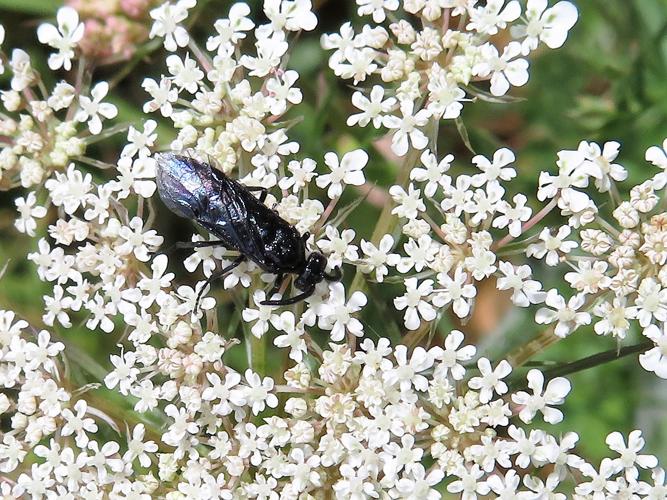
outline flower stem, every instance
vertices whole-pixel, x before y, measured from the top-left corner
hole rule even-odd
[[[624,347],[620,349],[616,348],[589,356],[573,362],[565,364],[543,371],[544,376],[546,381],[550,380],[557,377],[579,372],[631,355],[645,352],[656,345],[650,339],[633,345]]]
[[[538,336],[521,347],[513,353],[507,356],[507,360],[513,368],[521,366],[532,357],[558,341],[562,339],[554,334],[554,327],[550,327],[538,335]]]

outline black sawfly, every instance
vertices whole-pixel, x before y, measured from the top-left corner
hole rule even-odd
[[[176,244],[175,248],[197,248],[211,246],[221,246],[240,253],[231,264],[212,274],[201,289],[200,294],[209,283],[224,276],[248,258],[265,271],[278,276],[269,297],[279,289],[288,274],[297,274],[294,285],[302,292],[292,297],[275,300],[265,300],[260,304],[277,306],[293,304],[312,296],[317,284],[324,280],[339,281],[342,277],[342,271],[337,266],[331,274],[326,272],[327,258],[319,252],[312,252],[306,257],[306,244],[309,234],[300,235],[295,228],[264,204],[268,191],[260,187],[247,187],[228,177],[221,171],[204,162],[186,156],[170,153],[162,153],[155,156],[157,167],[156,178],[159,195],[166,206],[177,215],[194,221],[219,239],[214,241],[182,242]],[[254,196],[251,191],[259,191],[259,197]]]

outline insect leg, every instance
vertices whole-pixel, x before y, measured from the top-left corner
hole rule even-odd
[[[295,304],[309,297],[313,294],[315,290],[315,286],[312,286],[301,293],[295,296],[289,298],[276,300],[264,300],[259,304],[264,305],[279,306]]]
[[[205,289],[209,285],[214,281],[222,277],[231,271],[239,265],[246,259],[246,255],[239,255],[233,262],[225,267],[209,276],[200,290],[197,296],[195,304],[195,311],[198,309],[199,303]]]
[[[326,280],[331,281],[340,281],[342,277],[343,274],[341,269],[338,265],[333,269],[332,274],[327,273],[323,273]]]
[[[163,251],[164,254],[169,254],[176,250],[181,249],[189,249],[206,247],[213,246],[223,246],[227,247],[227,243],[222,240],[210,240],[212,241],[181,242],[177,242],[173,244]]]
[[[285,279],[285,275],[283,274],[279,274],[274,282],[274,285],[267,296],[270,297],[272,296],[279,291]]]
[[[250,191],[259,191],[260,193],[258,200],[263,204],[266,199],[268,194],[268,190],[266,188],[259,186],[251,186],[246,188]]]

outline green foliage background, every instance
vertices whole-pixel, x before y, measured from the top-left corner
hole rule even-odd
[[[623,145],[619,161],[630,171],[627,187],[651,175],[643,158],[647,146],[660,143],[667,135],[667,0],[576,0],[581,15],[563,49],[540,52],[531,62],[531,79],[526,86],[511,93],[525,100],[503,104],[479,102],[464,107],[463,118],[475,151],[486,155],[505,145],[517,153],[519,174],[511,188],[534,196],[539,170],[553,168],[558,149],[576,149],[580,140],[617,140]],[[645,431],[649,450],[658,455],[663,465],[667,460],[667,383],[641,370],[634,355],[569,377],[574,387],[564,409],[566,417],[560,428],[579,432],[581,454],[595,461],[606,453],[604,437],[614,429],[627,433],[638,426]],[[355,18],[354,1],[316,1],[320,23],[315,33],[302,34],[289,63],[301,73],[300,84],[304,90],[304,104],[297,108],[304,120],[291,131],[303,146],[302,153],[320,160],[325,151],[364,147],[372,154],[366,178],[384,187],[391,182],[395,166],[373,151],[374,129],[352,130],[345,126],[351,89],[337,81],[326,67],[327,55],[319,48],[320,33],[337,30],[346,18]],[[38,242],[14,231],[13,193],[0,193],[0,268],[7,263],[7,270],[0,282],[0,307],[15,310],[37,327],[41,325],[42,297],[50,288],[38,280],[34,267],[24,257]],[[109,335],[84,329],[85,317],[74,315],[74,329],[51,328],[69,347],[71,375],[79,383],[97,381],[109,366],[108,355],[116,351],[122,328]],[[20,47],[32,54],[35,65],[46,76],[46,50],[37,43],[35,30],[40,21],[53,17],[59,3],[51,0],[0,0],[0,22],[8,29],[4,49]],[[145,95],[140,86],[143,77],[164,72],[162,51],[150,52],[147,48],[129,73],[122,65],[98,69],[97,79],[120,80],[114,99],[120,110],[118,121],[140,122]],[[612,340],[600,338],[590,329],[583,329],[539,356],[546,365],[574,360],[615,347]],[[528,314],[519,312],[507,317],[481,347],[490,355],[500,356],[511,347],[531,339],[538,331]],[[372,285],[369,293],[378,313],[363,318],[370,333],[398,338],[402,317],[391,308],[391,291],[377,291]],[[232,2],[212,0],[199,3],[194,33],[203,41],[211,29],[208,21],[224,15]],[[452,122],[440,129],[440,153],[454,153],[461,167],[471,157]],[[239,296],[220,297],[222,325],[231,336],[241,336]],[[194,228],[162,211],[157,226],[168,242],[187,239]],[[379,211],[364,203],[347,222],[362,237],[370,237]],[[106,141],[93,154],[113,163],[120,150],[122,138]],[[104,392],[96,402],[118,412],[130,405],[112,392]],[[437,328],[436,342],[452,327],[446,317]],[[240,347],[229,362],[241,368],[246,362]],[[173,134],[165,122],[161,127],[161,144],[167,144]],[[640,335],[636,332],[626,340],[626,345],[638,342]],[[347,193],[341,206],[353,200],[356,193]],[[553,285],[554,277],[544,273],[546,286]],[[186,281],[194,278],[183,274],[178,278]],[[7,73],[1,77],[4,84],[8,82]],[[269,371],[280,368],[269,363]],[[47,234],[43,225],[39,235]]]

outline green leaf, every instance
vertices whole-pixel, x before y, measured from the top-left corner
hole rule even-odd
[[[11,0],[0,0],[0,10],[9,10],[17,12],[47,16],[53,15],[62,4],[62,2],[57,0],[23,0],[19,1]]]

